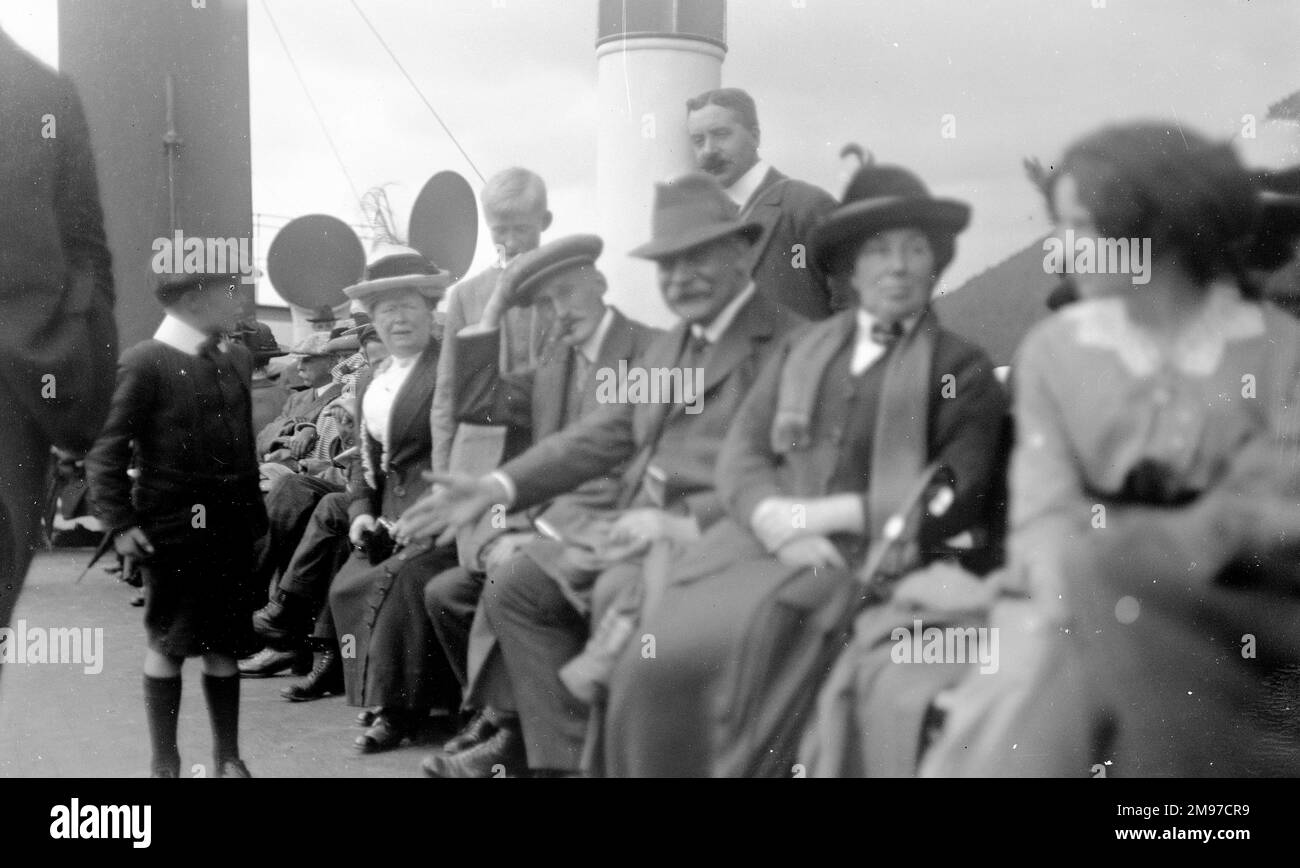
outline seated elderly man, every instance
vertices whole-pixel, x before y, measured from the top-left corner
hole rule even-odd
[[[331,369],[339,359],[339,354],[326,349],[330,339],[326,332],[314,332],[293,347],[291,354],[297,358],[297,375],[305,388],[290,395],[279,415],[258,432],[256,444],[259,460],[270,462],[281,462],[299,459],[309,454],[317,438],[316,419],[327,405],[341,394],[342,386],[331,376]]]
[[[517,511],[542,503],[627,463],[617,517],[576,539],[533,545],[489,571],[482,601],[486,617],[498,639],[519,714],[518,722],[505,722],[487,741],[425,769],[444,777],[486,776],[498,762],[511,771],[523,744],[529,768],[540,773],[578,772],[588,712],[562,685],[557,669],[582,649],[589,628],[553,576],[561,572],[573,587],[593,585],[597,600],[640,578],[643,559],[694,539],[723,514],[713,481],[718,452],[735,412],[765,359],[802,320],[756,292],[747,268],[761,225],[737,220],[737,208],[712,177],[693,173],[656,188],[652,240],[633,253],[656,262],[664,301],[680,319],[672,329],[655,339],[629,370],[627,389],[618,388],[594,414],[538,443],[498,471],[476,479],[449,475],[430,476],[445,487],[415,505],[398,523],[399,538],[447,540],[499,503]],[[631,380],[652,377],[661,388],[632,389]]]
[[[256,578],[270,586],[270,601],[254,615],[254,628],[268,643],[266,647],[238,664],[245,677],[269,677],[292,667],[296,674],[305,674],[311,667],[310,653],[306,649],[306,638],[322,601],[318,598],[305,599],[284,590],[277,579],[284,579],[284,587],[294,586],[288,575],[298,548],[302,545],[317,507],[327,495],[343,492],[355,460],[355,389],[349,386],[352,370],[343,371],[335,364],[333,377],[342,390],[315,418],[315,441],[309,453],[289,465],[270,465],[278,471],[273,480],[265,480],[267,465],[262,466],[270,526],[259,553]],[[365,324],[325,343],[324,350],[333,356],[356,350],[368,366],[382,361],[388,354],[371,325]],[[308,545],[320,543],[317,536]]]
[[[918,178],[898,167],[869,166],[858,171],[838,209],[813,233],[813,257],[827,273],[847,275],[861,306],[810,326],[779,343],[732,422],[718,461],[717,481],[730,517],[673,560],[653,608],[648,599],[638,634],[653,637],[653,657],[637,642],[626,647],[610,678],[605,736],[606,772],[616,776],[790,775],[815,690],[843,640],[837,625],[879,589],[855,581],[872,543],[885,537],[892,516],[903,510],[928,465],[947,466],[955,481],[951,507],[920,536],[921,553],[988,520],[998,505],[988,493],[1001,467],[999,447],[1007,402],[983,351],[942,328],[929,308],[933,287],[954,254],[955,237],[967,224],[969,209],[962,203],[932,197]]]
[[[606,279],[595,265],[604,243],[595,235],[576,235],[556,240],[521,256],[505,270],[480,322],[465,328],[447,343],[454,365],[456,420],[462,423],[507,425],[506,456],[513,457],[534,443],[600,409],[599,385],[633,363],[659,332],[631,319],[605,303]],[[558,614],[571,619],[582,619],[589,608],[590,587],[553,563],[554,543],[539,548],[537,526],[558,537],[579,537],[615,507],[621,491],[617,471],[591,480],[548,503],[509,517],[485,516],[473,534],[460,536],[462,563],[475,562],[481,569],[458,567],[430,580],[425,590],[426,610],[466,694],[465,707],[475,712],[466,725],[425,767],[433,767],[491,737],[506,719],[516,717],[514,699],[501,665],[494,634],[477,606],[487,572],[510,561],[516,552],[542,553],[539,563],[559,584],[573,606]],[[504,311],[519,306],[535,307],[550,324],[539,365],[503,370],[500,363]]]

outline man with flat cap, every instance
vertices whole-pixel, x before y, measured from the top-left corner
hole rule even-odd
[[[564,237],[519,256],[505,271],[479,322],[453,337],[456,421],[474,424],[505,425],[507,460],[536,442],[598,410],[597,387],[603,372],[614,372],[633,363],[659,331],[632,320],[605,303],[606,278],[595,266],[604,244],[595,234]],[[431,579],[425,590],[426,609],[451,664],[465,688],[467,708],[474,711],[463,731],[442,747],[441,756],[459,754],[494,736],[516,712],[491,629],[476,608],[487,570],[509,561],[517,551],[536,552],[541,538],[531,522],[557,536],[578,536],[616,505],[619,494],[617,473],[586,481],[574,491],[502,521],[492,515],[485,516],[472,533],[460,535],[462,563],[472,562],[474,568],[458,567]],[[534,307],[551,326],[544,338],[538,365],[502,370],[500,348],[505,311]],[[549,572],[582,613],[589,587],[567,585],[568,573],[552,568]],[[431,767],[442,760],[431,756]],[[572,617],[573,608],[559,614]]]
[[[129,349],[122,356],[108,420],[85,462],[91,496],[120,556],[140,562],[144,581],[147,648],[144,670],[144,688],[155,777],[178,777],[180,769],[177,736],[182,664],[187,657],[204,657],[203,688],[209,709],[214,741],[214,777],[249,777],[238,750],[239,679],[235,659],[248,641],[252,598],[247,586],[255,542],[266,530],[251,421],[251,353],[221,336],[236,330],[238,311],[232,276],[194,274],[163,282],[156,293],[167,315],[152,338]],[[126,470],[138,459],[139,475],[133,484]]]
[[[749,275],[749,258],[763,227],[739,220],[736,207],[713,178],[696,172],[656,187],[652,240],[632,253],[657,263],[662,297],[680,319],[673,328],[656,338],[628,371],[629,380],[641,372],[677,373],[683,389],[622,391],[577,424],[551,435],[495,472],[479,478],[438,476],[445,487],[406,512],[398,526],[399,539],[447,538],[499,503],[518,511],[542,502],[623,467],[617,514],[579,538],[554,543],[550,561],[591,588],[593,618],[626,586],[640,582],[643,561],[657,560],[659,552],[694,539],[721,516],[724,508],[713,487],[717,454],[734,413],[773,346],[803,320],[758,293]],[[518,705],[521,729],[508,729],[473,754],[435,769],[447,776],[481,776],[524,743],[528,765],[534,772],[572,774],[579,770],[588,709],[561,684],[557,669],[582,650],[589,629],[550,572],[529,551],[489,571],[483,597],[484,612],[497,637]],[[698,392],[687,395],[686,383],[698,384]]]

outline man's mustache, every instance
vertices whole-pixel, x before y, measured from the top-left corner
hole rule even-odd
[[[730,163],[726,158],[715,155],[709,155],[704,158],[701,164],[700,168],[704,171],[711,174],[719,174],[723,172]]]

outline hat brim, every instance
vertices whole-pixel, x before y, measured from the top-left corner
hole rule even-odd
[[[535,303],[537,295],[548,281],[564,273],[578,268],[594,266],[596,259],[588,255],[581,255],[562,260],[540,269],[512,289],[508,299],[508,305],[514,307],[527,307]]]
[[[361,346],[358,335],[345,333],[331,340],[325,346],[325,350],[330,353],[355,352],[359,350]]]
[[[266,359],[290,355],[289,349],[281,346],[274,350],[254,349],[250,351],[254,358],[266,358]]]
[[[432,275],[401,275],[364,281],[345,288],[343,292],[350,299],[360,301],[364,304],[372,304],[375,298],[380,295],[401,290],[415,290],[426,298],[436,301],[441,299],[452,282],[451,273],[444,270]]]
[[[970,205],[953,199],[903,197],[882,197],[850,203],[831,212],[813,232],[810,246],[814,262],[825,272],[835,252],[847,244],[858,243],[884,230],[910,226],[943,232],[955,236],[968,226],[971,212]]]
[[[764,229],[762,224],[754,221],[720,223],[665,238],[655,239],[630,251],[628,255],[635,257],[654,261],[673,256],[703,245],[734,235],[741,235],[752,245],[762,236]]]

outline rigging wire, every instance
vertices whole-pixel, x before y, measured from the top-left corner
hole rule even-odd
[[[261,5],[278,39],[312,109],[334,157],[351,190],[354,199],[359,205],[361,196],[341,157],[340,153],[326,125],[323,117],[316,103],[272,13],[266,0],[262,0]]]
[[[423,93],[379,32],[355,0],[351,0],[351,4],[385,50],[421,100],[431,113],[481,182],[487,182],[484,177],[450,129]]]

